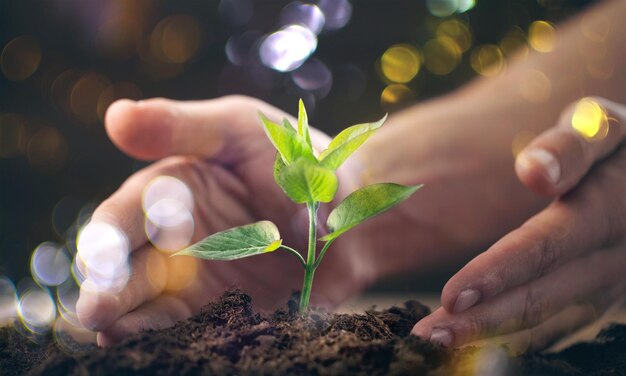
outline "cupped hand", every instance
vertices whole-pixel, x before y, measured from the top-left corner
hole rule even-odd
[[[472,260],[447,282],[442,293],[442,307],[416,324],[411,333],[448,347],[457,346],[479,339],[492,338],[512,344],[517,351],[542,349],[564,336],[597,319],[610,307],[620,301],[626,294],[626,167],[626,107],[601,98],[585,98],[564,111],[557,125],[541,134],[519,154],[515,166],[518,177],[526,186],[541,194],[557,196],[550,205]]]
[[[278,123],[291,116],[261,101],[239,95],[198,102],[179,102],[162,99],[154,99],[138,102],[124,100],[114,103],[107,112],[106,127],[111,140],[124,152],[138,159],[158,161],[133,175],[94,212],[91,223],[105,223],[118,229],[129,240],[131,277],[120,291],[94,289],[94,283],[83,284],[77,307],[78,317],[86,327],[98,331],[98,343],[106,346],[138,330],[166,327],[194,313],[229,287],[236,286],[251,294],[258,307],[271,308],[285,303],[290,294],[301,287],[303,271],[298,259],[280,250],[266,255],[229,262],[208,262],[194,259],[188,270],[176,271],[178,276],[187,274],[191,281],[181,289],[171,289],[167,281],[171,262],[187,257],[168,258],[169,254],[157,251],[147,238],[145,228],[146,220],[142,204],[142,196],[147,185],[157,177],[170,176],[184,182],[192,193],[195,203],[193,210],[195,228],[191,242],[195,242],[210,234],[232,227],[266,219],[276,222],[287,245],[304,250],[307,237],[307,212],[289,200],[274,182],[272,173],[275,150],[263,132],[258,116],[258,110]],[[361,289],[372,277],[367,275],[364,256],[355,263],[348,250],[329,252],[324,267],[317,272],[312,298],[313,303],[333,305]],[[358,186],[358,172],[348,165],[339,170],[341,185],[337,197],[342,198]],[[323,133],[311,129],[315,148],[321,149],[330,141]],[[340,239],[335,246],[343,249]]]

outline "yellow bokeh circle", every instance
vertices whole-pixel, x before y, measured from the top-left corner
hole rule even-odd
[[[603,107],[591,98],[582,98],[576,105],[571,121],[572,128],[579,134],[588,140],[596,140],[603,139],[608,133],[608,117]]]
[[[414,47],[409,45],[402,44],[392,46],[382,55],[380,64],[382,72],[385,78],[391,82],[400,83],[405,83],[410,81],[418,74],[422,60],[420,52]]]
[[[535,21],[529,26],[528,39],[529,43],[532,48],[537,51],[544,53],[551,52],[554,48],[556,41],[557,33],[555,27],[550,23],[546,21]]]
[[[483,76],[490,77],[496,76],[502,72],[505,66],[503,53],[499,47],[495,45],[490,44],[481,46],[473,50],[470,59],[472,68],[479,74]]]
[[[36,71],[40,64],[41,60],[41,50],[38,42],[33,37],[27,36],[20,36],[9,41],[4,47],[0,56],[0,64],[2,71],[7,79],[14,81],[20,81],[28,78]]]
[[[460,62],[461,56],[461,50],[454,39],[446,36],[441,36],[430,40],[424,45],[424,66],[432,73],[438,75],[446,75],[452,72],[457,67]]]

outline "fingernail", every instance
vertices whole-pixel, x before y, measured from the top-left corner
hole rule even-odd
[[[453,308],[453,313],[459,313],[463,312],[477,304],[479,302],[481,295],[479,291],[473,289],[469,289],[461,292],[458,296],[456,300],[455,304]]]
[[[452,344],[452,335],[450,331],[446,329],[438,328],[432,329],[431,335],[429,341],[432,343],[440,345],[444,347],[450,347]]]
[[[561,176],[561,170],[560,165],[556,157],[551,153],[543,149],[531,149],[521,154],[518,158],[518,163],[527,166],[534,164],[537,164],[541,166],[547,179],[553,184],[557,184]]]

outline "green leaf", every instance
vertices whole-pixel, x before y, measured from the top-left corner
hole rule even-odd
[[[277,153],[275,158],[274,165],[274,178],[276,183],[280,186],[280,179],[279,177],[281,172],[286,165],[279,153]]]
[[[308,145],[312,148],[312,143],[311,141],[308,120],[308,116],[302,99],[299,100],[298,124],[298,134],[305,139]]]
[[[319,158],[322,165],[328,168],[335,170],[374,133],[378,129],[382,126],[388,116],[386,114],[382,119],[373,123],[367,123],[355,125],[345,129],[336,136],[331,142],[326,150],[321,153]]]
[[[338,186],[338,180],[333,170],[321,166],[316,162],[301,158],[290,164],[279,168],[277,182],[290,199],[296,203],[330,202],[335,196]]]
[[[307,143],[304,138],[300,137],[291,127],[283,126],[275,123],[270,120],[261,113],[259,113],[266,134],[272,143],[278,151],[283,159],[287,164],[292,162],[299,158],[305,158],[314,161],[318,160],[314,156],[312,148]]]
[[[269,221],[260,221],[255,223],[233,228],[212,234],[201,241],[175,254],[176,256],[181,255],[187,255],[210,260],[233,260],[265,253],[271,252],[279,248],[282,243],[279,232],[275,224]]]
[[[284,127],[288,130],[293,132],[296,133],[296,131],[292,125],[287,118],[283,119],[283,127]]]
[[[381,213],[397,205],[409,197],[423,185],[407,186],[391,183],[380,183],[371,185],[355,191],[343,200],[330,214],[327,221],[327,226],[330,233],[319,240],[326,241],[333,240],[345,232],[364,221]]]

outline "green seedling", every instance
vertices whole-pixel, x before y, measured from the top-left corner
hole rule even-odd
[[[341,132],[332,140],[327,149],[317,156],[313,149],[305,107],[300,99],[298,117],[296,130],[285,118],[282,124],[274,123],[261,113],[259,113],[265,132],[277,151],[274,166],[274,178],[276,183],[291,200],[297,204],[305,204],[308,210],[309,224],[308,250],[306,259],[296,250],[282,243],[279,231],[275,224],[266,220],[218,232],[179,252],[175,255],[187,255],[210,260],[233,260],[271,252],[280,249],[286,250],[296,256],[304,268],[304,279],[301,292],[299,310],[304,315],[308,309],[314,274],[328,249],[335,239],[362,222],[393,207],[411,196],[422,185],[404,186],[392,183],[373,184],[360,189],[347,196],[330,214],[326,223],[329,233],[318,240],[317,236],[317,213],[320,203],[328,203],[334,199],[339,185],[336,171],[361,145],[381,127],[387,116],[376,122],[354,125]],[[317,241],[325,242],[318,255],[316,251]]]

